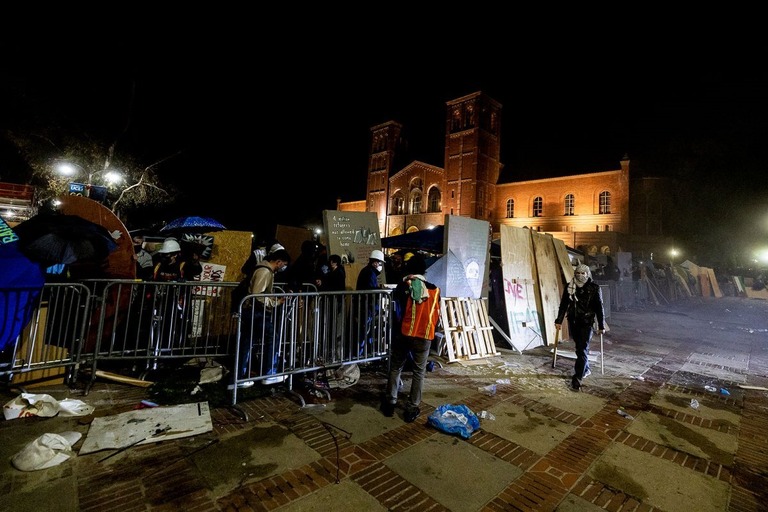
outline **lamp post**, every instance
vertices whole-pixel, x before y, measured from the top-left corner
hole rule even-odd
[[[63,161],[56,164],[55,169],[57,173],[67,177],[81,175],[86,177],[86,183],[70,183],[69,195],[82,195],[101,202],[106,200],[106,186],[93,185],[93,179],[104,172],[103,182],[108,185],[116,185],[123,181],[124,178],[122,174],[111,169],[89,170],[78,164],[66,161]]]

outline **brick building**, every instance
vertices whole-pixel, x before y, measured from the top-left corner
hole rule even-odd
[[[640,258],[663,252],[673,244],[664,234],[663,213],[669,211],[664,179],[631,176],[629,158],[624,156],[617,169],[543,179],[498,183],[504,165],[500,162],[502,105],[480,91],[446,102],[445,147],[443,167],[419,161],[403,162],[403,126],[395,121],[389,121],[371,128],[371,133],[366,200],[338,202],[337,209],[344,211],[367,211],[377,213],[381,237],[416,231],[443,224],[446,213],[489,221],[496,237],[502,225],[525,227],[550,234],[572,247],[591,255],[609,255],[621,251],[633,252]]]

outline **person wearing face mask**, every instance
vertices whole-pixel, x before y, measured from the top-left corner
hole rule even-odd
[[[376,298],[367,294],[356,297],[362,303],[352,309],[355,315],[361,315],[355,321],[361,332],[358,351],[361,356],[365,354],[366,348],[373,349],[376,336],[376,327],[380,326],[379,306]],[[384,268],[385,257],[382,251],[377,249],[370,253],[368,264],[360,270],[356,283],[356,291],[375,290],[384,288],[378,279]]]
[[[260,367],[253,369],[253,373],[260,375],[275,375],[280,372],[280,348],[275,346],[273,314],[275,308],[284,302],[284,297],[257,297],[252,302],[253,307],[252,311],[244,311],[242,322],[243,331],[241,335],[240,374],[241,379],[247,378],[251,372],[251,352],[254,342],[259,343],[261,350]],[[279,249],[268,254],[255,268],[250,281],[249,294],[272,294],[275,274],[285,269],[290,264],[290,257],[286,249]],[[275,376],[263,380],[262,384],[275,384],[284,381],[286,376]],[[254,384],[247,381],[239,384],[239,387],[248,387]],[[259,341],[262,332],[265,339]]]
[[[569,331],[575,343],[576,362],[574,368],[574,373],[571,379],[571,389],[578,392],[581,388],[583,379],[591,374],[588,361],[589,347],[593,331],[593,326],[596,320],[599,335],[605,333],[604,311],[602,297],[602,292],[599,285],[592,281],[590,268],[586,264],[581,264],[576,267],[573,278],[564,291],[560,303],[555,323],[556,330],[560,331],[563,320],[567,315]]]
[[[380,289],[379,277],[384,267],[385,258],[383,252],[380,250],[373,250],[370,255],[368,264],[359,272],[356,285],[356,290],[373,290]]]

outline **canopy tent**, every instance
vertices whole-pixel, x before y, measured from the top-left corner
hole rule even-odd
[[[395,249],[419,250],[435,254],[444,254],[444,226],[440,225],[430,229],[382,238],[382,248]],[[491,256],[500,257],[500,243],[498,239],[492,242],[490,248]]]
[[[420,250],[438,254],[443,253],[444,226],[440,225],[431,229],[423,230],[382,238],[381,240],[382,248]]]

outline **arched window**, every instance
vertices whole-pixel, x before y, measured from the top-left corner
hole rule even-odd
[[[602,191],[599,196],[599,214],[611,214],[611,196],[610,192],[606,191]]]
[[[392,197],[392,208],[391,215],[403,215],[405,212],[405,200],[401,192],[399,191]]]
[[[418,214],[422,212],[422,182],[420,178],[416,178],[411,181],[409,194],[410,206],[409,214]]]
[[[514,218],[514,200],[512,199],[508,199],[506,203],[506,218]]]
[[[533,217],[541,217],[543,214],[543,198],[539,196],[538,196],[534,198],[533,203]]]
[[[564,201],[564,216],[574,216],[574,194],[566,194]]]
[[[441,194],[438,187],[434,186],[429,190],[428,197],[428,212],[434,213],[441,211]]]

